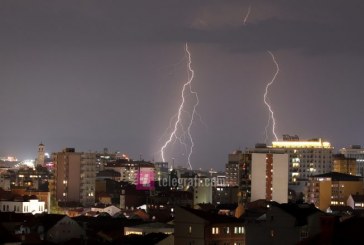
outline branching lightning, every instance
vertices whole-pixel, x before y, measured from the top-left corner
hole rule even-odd
[[[264,96],[264,102],[267,107],[269,111],[269,117],[268,122],[266,126],[266,140],[268,137],[267,130],[269,126],[271,119],[272,121],[272,133],[274,136],[276,141],[278,141],[278,139],[277,135],[275,131],[276,121],[274,117],[274,112],[269,102],[268,93],[269,88],[274,82],[279,72],[279,66],[275,58],[275,57],[271,51],[267,51],[270,55],[276,67],[276,71],[271,80],[266,86]]]
[[[251,10],[251,5],[249,5],[248,10],[243,20],[243,25],[246,25],[246,23],[249,17]]]
[[[161,157],[163,162],[165,162],[165,151],[168,145],[172,143],[177,140],[186,147],[187,145],[182,138],[187,136],[189,140],[189,149],[187,153],[187,162],[190,169],[192,169],[192,167],[190,159],[193,152],[194,143],[191,132],[191,128],[196,114],[197,114],[196,109],[199,103],[198,94],[192,88],[192,82],[194,78],[194,71],[191,65],[192,61],[191,58],[191,54],[186,43],[185,47],[185,51],[188,59],[187,65],[187,69],[188,77],[187,82],[183,85],[181,93],[181,98],[182,100],[177,113],[172,117],[176,119],[172,131],[168,139],[161,148],[160,153],[161,151]],[[192,110],[186,130],[183,126],[183,122],[182,118],[187,98],[186,97],[186,93],[194,96],[196,100],[193,106]],[[178,130],[181,130],[183,132],[182,136],[178,135]]]

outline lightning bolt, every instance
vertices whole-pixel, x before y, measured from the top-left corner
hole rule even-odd
[[[271,105],[269,104],[268,97],[268,92],[269,88],[274,82],[279,72],[279,66],[275,58],[275,57],[271,51],[267,51],[272,58],[273,61],[276,67],[276,71],[273,76],[273,77],[270,82],[266,85],[265,89],[264,98],[264,102],[267,107],[269,111],[269,117],[268,122],[265,129],[266,129],[266,139],[268,138],[267,134],[267,130],[269,126],[270,122],[271,119],[272,121],[272,133],[274,136],[276,141],[278,141],[278,138],[276,133],[275,130],[276,125],[276,121],[274,117],[274,112],[272,109]]]
[[[248,10],[243,20],[243,25],[246,25],[246,23],[249,17],[251,10],[251,5],[249,5]]]
[[[168,145],[172,143],[177,140],[186,146],[182,139],[182,137],[178,135],[178,130],[179,128],[188,136],[190,143],[188,154],[187,162],[190,169],[192,169],[192,167],[190,159],[193,152],[194,143],[191,132],[191,128],[196,114],[197,114],[196,109],[199,103],[198,94],[192,88],[192,82],[194,78],[194,71],[191,65],[192,63],[191,54],[188,48],[187,42],[185,46],[185,50],[188,60],[187,65],[187,69],[188,77],[187,82],[183,85],[181,93],[181,97],[182,101],[175,116],[176,120],[174,124],[173,129],[168,139],[161,148],[160,152],[161,154],[162,161],[165,162],[165,151]],[[192,111],[188,125],[185,133],[183,125],[182,116],[184,109],[186,101],[185,95],[186,91],[191,95],[195,96],[196,100],[195,104],[193,106]]]
[[[187,132],[190,140],[190,150],[188,156],[188,164],[191,170],[192,170],[192,166],[190,160],[193,150],[194,146],[194,142],[191,133],[191,127],[194,120],[194,116],[197,114],[196,109],[199,103],[199,98],[197,92],[196,92],[192,90],[191,81],[189,84],[189,87],[190,93],[194,95],[196,99],[196,103],[194,104],[192,112],[191,119],[187,128]],[[186,44],[186,51],[188,54],[188,65],[189,76],[188,74],[189,79],[187,80],[192,81],[194,77],[194,71],[191,66],[192,61],[191,59],[191,55],[188,49],[187,42]]]

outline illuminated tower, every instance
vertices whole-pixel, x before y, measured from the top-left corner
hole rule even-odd
[[[38,165],[42,165],[42,166],[44,165],[45,157],[45,151],[44,147],[45,147],[43,143],[40,143],[38,147],[38,151],[36,163]]]

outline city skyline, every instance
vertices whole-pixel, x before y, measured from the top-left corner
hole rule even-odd
[[[0,29],[3,37],[0,41],[0,112],[2,116],[0,155],[14,155],[21,159],[36,157],[38,143],[43,142],[48,153],[57,152],[67,147],[75,147],[77,151],[102,151],[105,146],[111,151],[126,152],[131,158],[161,161],[160,150],[166,139],[165,133],[181,101],[180,91],[187,78],[185,52],[184,46],[187,41],[192,57],[192,66],[195,72],[193,86],[199,97],[198,113],[202,117],[195,120],[191,129],[195,144],[191,162],[194,168],[222,170],[227,160],[227,154],[236,149],[245,149],[265,140],[265,128],[269,115],[263,100],[266,85],[274,76],[275,66],[267,51],[272,51],[281,69],[269,92],[269,100],[277,119],[276,132],[281,140],[283,134],[297,134],[303,139],[322,137],[337,149],[354,144],[363,144],[360,123],[364,117],[360,106],[362,102],[364,49],[362,45],[364,36],[361,26],[364,18],[360,11],[364,6],[363,2],[354,0],[344,4],[337,0],[311,1],[233,1],[157,1],[52,1],[2,1],[0,12]],[[185,149],[176,143],[166,154],[166,160],[187,167]]]

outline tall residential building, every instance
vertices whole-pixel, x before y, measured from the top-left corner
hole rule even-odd
[[[40,143],[38,146],[38,150],[36,162],[36,165],[40,165],[43,166],[45,162],[45,151],[44,147],[45,147],[43,143]]]
[[[289,156],[289,184],[292,185],[299,184],[298,181],[303,179],[304,180],[313,175],[321,174],[326,173],[331,171],[332,161],[332,154],[333,148],[329,142],[324,141],[320,138],[318,138],[307,140],[300,140],[298,136],[283,135],[283,141],[276,141],[272,142],[272,149],[279,149],[290,155]]]
[[[237,150],[232,153],[228,155],[228,162],[225,166],[226,173],[225,171],[226,177],[226,185],[229,186],[233,187],[234,186],[239,186],[239,179],[240,181],[239,174],[239,165],[243,164],[245,155],[241,150]]]
[[[275,201],[279,203],[284,203],[288,202],[288,154],[272,153],[252,153],[251,178],[251,201],[262,199],[269,201]]]
[[[236,161],[231,161],[226,165],[227,167],[226,175],[231,186],[237,182],[239,189],[239,202],[244,204],[255,200],[262,199],[284,203],[288,201],[288,154],[273,149],[265,148],[255,148],[244,153],[240,152],[234,152],[233,154],[229,154],[229,160],[234,160]]]
[[[338,151],[346,157],[351,158],[355,158],[356,160],[356,174],[360,176],[364,176],[364,148],[363,148],[359,145],[352,145],[351,147],[339,149],[341,150]]]
[[[357,175],[356,172],[356,159],[354,158],[345,157],[343,154],[337,154],[333,156],[333,160],[332,171],[334,172],[345,173],[343,174]]]
[[[55,163],[56,168],[55,175],[55,193],[57,201],[68,202],[74,202],[81,203],[84,207],[94,205],[95,201],[95,190],[96,168],[96,154],[94,153],[75,152],[75,148],[66,148],[61,152],[53,153],[53,160]]]

